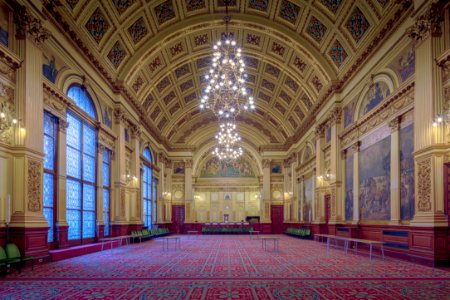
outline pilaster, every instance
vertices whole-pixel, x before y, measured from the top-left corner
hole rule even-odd
[[[391,206],[391,210],[390,223],[394,225],[399,224],[400,220],[400,117],[396,117],[388,123],[391,130],[391,139],[390,174],[390,184]]]
[[[122,224],[126,223],[126,184],[126,151],[125,146],[126,142],[124,133],[126,120],[125,113],[121,107],[117,107],[114,111],[114,119],[113,130],[117,136],[114,152],[115,152],[115,158],[113,166],[112,182],[114,183],[113,197],[111,198],[113,210],[112,211],[113,215],[112,224]]]
[[[330,113],[329,120],[331,128],[331,150],[330,161],[330,184],[331,192],[330,203],[331,207],[330,212],[330,218],[329,223],[334,224],[341,223],[345,218],[343,213],[344,211],[342,188],[342,162],[340,150],[340,140],[338,135],[340,130],[342,113],[342,109],[339,107],[335,107]]]
[[[196,221],[192,219],[193,197],[193,190],[192,161],[188,159],[185,163],[185,216],[185,222],[187,223],[191,223]]]
[[[262,162],[263,166],[263,193],[261,201],[262,201],[261,212],[262,210],[262,218],[261,223],[270,223],[271,221],[270,210],[270,201],[271,197],[270,192],[270,160],[266,159],[265,158]]]
[[[360,182],[359,167],[360,145],[360,141],[356,141],[351,147],[353,152],[353,223],[355,224],[359,224],[361,220],[360,221],[361,216],[360,211]]]

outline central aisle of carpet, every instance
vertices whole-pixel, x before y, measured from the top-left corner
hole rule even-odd
[[[181,249],[175,250],[171,240],[169,251],[164,251],[162,240],[154,240],[37,266],[33,272],[28,268],[21,274],[14,273],[7,276],[0,284],[0,297],[10,299],[279,299],[446,299],[450,293],[450,272],[394,259],[375,257],[371,262],[366,254],[357,255],[352,253],[345,254],[341,249],[326,250],[325,245],[312,241],[280,236],[280,251],[273,251],[272,243],[268,240],[267,251],[262,249],[260,239],[251,240],[248,236],[216,235],[199,236],[181,236]]]

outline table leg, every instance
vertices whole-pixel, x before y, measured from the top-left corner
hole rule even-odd
[[[370,243],[370,260],[372,260],[372,243]]]

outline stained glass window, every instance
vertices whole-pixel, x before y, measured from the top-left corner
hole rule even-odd
[[[110,156],[111,150],[105,149],[103,153],[102,159],[103,189],[103,210],[104,232],[104,236],[109,236],[110,234],[110,187]]]
[[[44,216],[48,223],[49,228],[48,233],[48,242],[53,242],[55,239],[55,198],[55,188],[56,170],[57,148],[57,131],[58,129],[57,118],[50,114],[51,113],[44,112],[44,168],[43,210]]]
[[[68,93],[68,97],[72,99],[80,109],[82,109],[87,115],[93,119],[97,119],[94,105],[92,100],[85,88],[82,86],[77,85],[73,85],[69,88]]]
[[[142,183],[143,197],[143,208],[144,226],[147,226],[148,228],[152,228],[153,220],[156,220],[156,211],[154,205],[154,199],[156,199],[153,194],[157,192],[153,188],[154,182],[152,168],[152,156],[149,148],[145,148],[143,152],[143,160],[144,162]]]
[[[69,125],[67,129],[66,149],[67,157],[66,163],[67,173],[66,196],[66,208],[67,221],[69,226],[68,233],[69,240],[83,242],[83,239],[91,239],[95,237],[96,233],[96,173],[97,131],[85,120],[72,112],[68,112],[67,119]],[[89,117],[96,119],[95,109],[92,100],[83,87],[75,85],[68,90],[68,95]]]

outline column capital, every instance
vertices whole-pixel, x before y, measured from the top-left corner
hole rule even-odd
[[[342,108],[338,106],[336,107],[334,107],[329,114],[329,116],[328,117],[331,125],[339,124],[341,123],[342,115]]]
[[[142,133],[142,130],[139,125],[138,125],[131,123],[130,124],[131,137],[134,139],[139,139]]]
[[[428,9],[421,15],[416,20],[414,25],[407,29],[407,33],[410,38],[417,42],[424,40],[430,36],[434,37],[438,37],[442,35],[441,23],[443,20],[443,15],[444,9],[437,3],[432,3]]]
[[[125,111],[120,107],[118,107],[114,109],[114,120],[115,124],[120,124],[126,122],[127,120],[126,116],[125,115]]]
[[[351,150],[352,148],[353,152],[359,152],[360,150],[361,143],[360,141],[356,141],[355,143],[351,145]]]
[[[59,118],[59,123],[58,130],[62,133],[66,134],[68,126],[69,126],[69,123],[65,120],[61,118]]]
[[[102,155],[105,149],[105,146],[99,143],[98,142],[97,149],[97,153],[100,155]]]
[[[192,168],[193,164],[192,160],[186,160],[185,163],[185,167],[188,168]]]
[[[391,132],[392,133],[398,131],[400,129],[400,125],[401,121],[399,116],[395,117],[394,119],[390,120],[388,124],[390,128]]]
[[[263,159],[265,160],[262,160],[263,168],[270,168],[270,166],[271,160],[267,159]]]
[[[16,26],[16,35],[15,35],[18,40],[22,40],[29,36],[31,40],[39,46],[44,42],[50,37],[50,32],[46,28],[41,25],[41,20],[33,16],[29,10],[24,6],[16,3],[14,10],[14,16],[13,14],[14,23]]]
[[[316,139],[324,138],[325,136],[325,124],[320,124],[315,127],[315,135]]]

